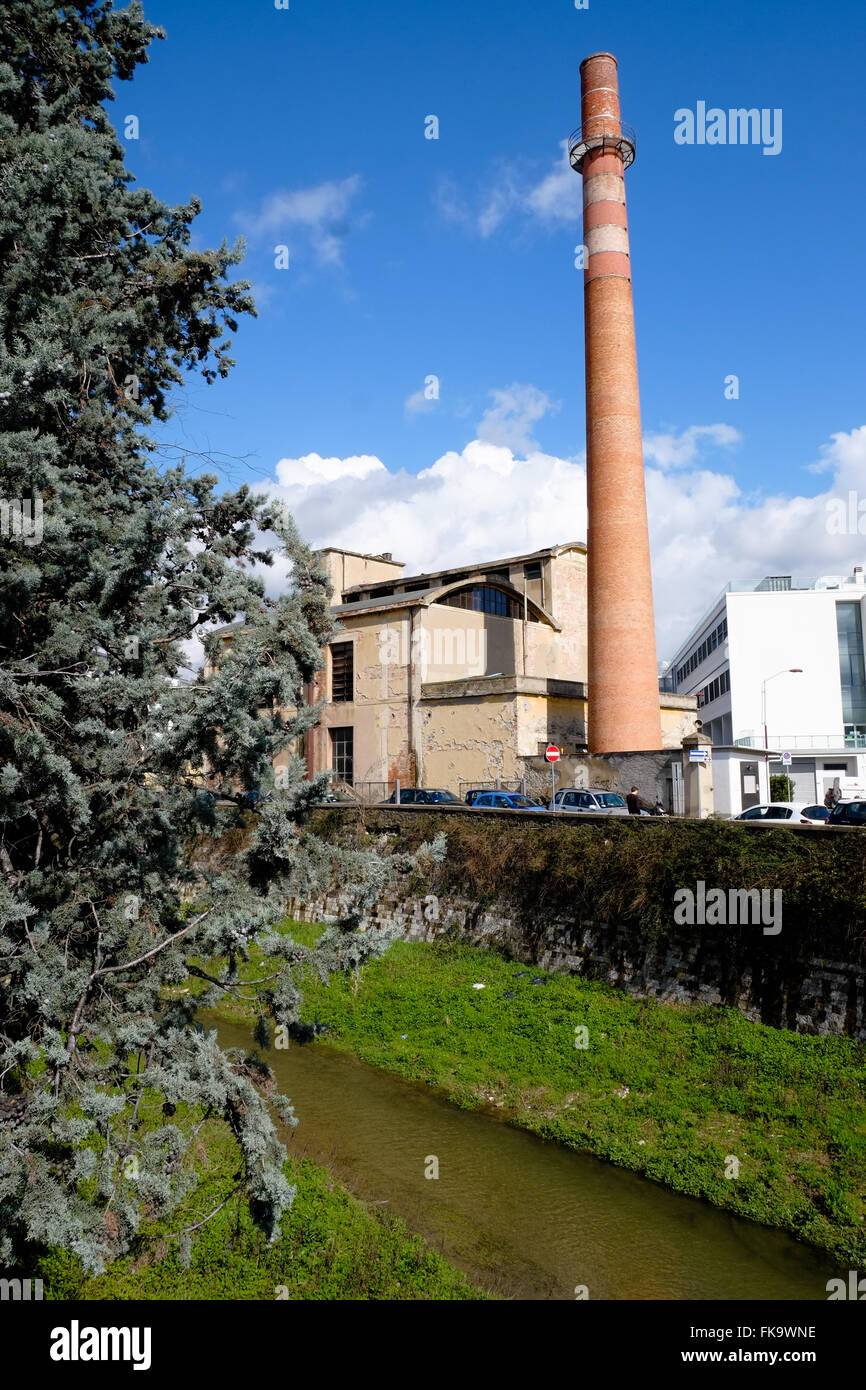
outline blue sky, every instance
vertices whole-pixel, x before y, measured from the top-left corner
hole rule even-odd
[[[638,132],[637,160],[626,177],[660,642],[666,651],[732,574],[842,569],[866,552],[864,537],[827,535],[825,497],[866,483],[864,72],[866,24],[855,1],[657,5],[594,0],[581,11],[569,0],[439,0],[294,0],[282,11],[269,0],[149,0],[145,14],[168,31],[132,84],[118,84],[112,117],[139,116],[141,138],[127,142],[129,168],[167,201],[204,200],[196,235],[202,245],[243,234],[261,317],[239,328],[232,377],[213,389],[192,381],[164,435],[174,443],[223,456],[227,481],[267,481],[287,496],[311,541],[392,550],[415,571],[584,536],[580,494],[584,440],[582,277],[572,262],[580,235],[580,179],[565,167],[560,143],[579,120],[579,61],[600,48],[618,56],[623,114]],[[675,144],[674,111],[714,106],[782,109],[782,151],[766,156],[760,146]],[[425,378],[439,377],[439,400],[423,401]],[[274,268],[276,245],[290,247],[289,269]],[[439,140],[424,139],[425,117],[439,119]],[[723,395],[727,375],[739,377],[739,400]]]

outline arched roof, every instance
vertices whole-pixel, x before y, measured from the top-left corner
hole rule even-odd
[[[499,590],[523,606],[525,595],[507,580],[499,576],[491,576],[482,570],[477,573],[461,576],[456,581],[438,586],[414,595],[424,607],[439,602],[450,595],[470,590],[479,585]],[[550,613],[530,597],[526,596],[527,609],[535,616],[537,620],[556,630],[560,630],[558,625]]]

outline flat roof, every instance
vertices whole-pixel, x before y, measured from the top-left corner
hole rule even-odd
[[[383,563],[405,568],[405,562],[394,560],[391,554],[380,553],[376,554],[357,552],[338,546],[324,546],[318,548],[314,553],[321,554],[332,553],[348,555],[358,558],[379,561]]]
[[[423,580],[429,581],[428,588],[440,588],[442,583],[433,583],[445,576],[468,575],[487,571],[540,558],[554,556],[571,549],[586,553],[586,542],[575,541],[539,549],[523,554],[497,559],[450,566],[443,568],[438,571],[404,575],[397,579],[363,582],[347,587],[344,593],[351,593],[360,590],[370,590],[372,594],[377,588]]]
[[[784,575],[765,575],[759,580],[734,579],[728,582],[691,631],[689,636],[678,646],[665,671],[675,670],[677,664],[713,617],[717,609],[726,602],[728,594],[753,595],[805,593],[852,592],[866,594],[866,587],[857,581],[853,575],[862,567],[855,567],[855,572],[847,576],[828,574],[822,576]],[[787,581],[787,585],[776,587],[779,581]]]

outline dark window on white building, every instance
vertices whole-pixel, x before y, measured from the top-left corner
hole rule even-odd
[[[863,632],[860,606],[859,602],[837,602],[836,609],[844,729],[846,746],[866,747],[866,670],[864,666]]]

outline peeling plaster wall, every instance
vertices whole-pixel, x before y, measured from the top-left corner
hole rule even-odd
[[[696,732],[696,723],[698,714],[695,696],[682,696],[662,695],[660,705],[662,744],[664,748],[681,748],[684,738]]]
[[[570,665],[562,650],[562,634],[542,623],[526,623],[525,628],[525,662],[521,659],[516,673],[549,678],[582,680],[586,678],[571,674]],[[523,631],[520,631],[520,641],[523,642]]]
[[[548,609],[561,628],[558,644],[558,667],[554,674],[562,678],[586,682],[588,669],[587,646],[587,576],[585,552],[572,550],[555,557],[551,563],[551,594],[548,601]]]
[[[517,754],[517,711],[515,699],[507,694],[460,700],[447,704],[436,702],[422,710],[426,786],[456,789],[459,781],[519,780],[523,775],[522,763]]]
[[[585,743],[586,731],[586,701],[546,695],[518,695],[517,697],[518,715],[518,754],[524,758],[537,758],[542,751],[542,746],[551,742],[572,753],[580,744]]]
[[[328,703],[322,712],[320,729],[313,731],[317,742],[317,768],[330,768],[331,762],[329,729],[352,726],[354,732],[354,777],[356,781],[393,781],[398,778],[408,785],[414,778],[409,746],[409,666],[402,661],[402,654],[410,651],[409,620],[406,615],[384,622],[379,614],[375,620],[360,616],[348,619],[334,641],[351,641],[353,645],[354,673],[354,698],[351,702]],[[328,667],[320,675],[319,690],[330,698]]]

